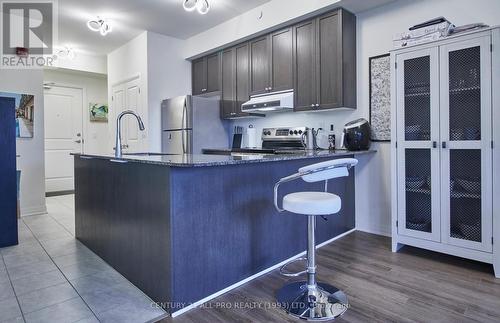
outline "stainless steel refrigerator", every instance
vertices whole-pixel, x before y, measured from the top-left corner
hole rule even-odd
[[[203,148],[208,148],[229,147],[228,127],[225,121],[221,120],[220,115],[220,107],[219,100],[215,98],[205,98],[188,95],[167,99],[162,102],[162,152],[170,154],[201,154]]]

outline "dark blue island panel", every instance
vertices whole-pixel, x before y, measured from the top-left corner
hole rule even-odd
[[[303,159],[204,167],[175,167],[129,161],[117,163],[109,160],[75,155],[76,237],[153,299],[162,304],[169,312],[173,312],[207,297],[306,250],[307,233],[306,216],[277,212],[273,205],[273,187],[279,178],[295,173],[300,167],[333,158],[307,158]],[[329,217],[327,222],[318,217],[317,236],[318,244],[333,238],[355,227],[355,204],[354,169],[349,177],[329,181],[329,191],[342,197],[342,210],[337,214]],[[304,190],[324,190],[323,183],[308,184],[302,181],[296,181],[283,186],[282,195],[290,192]]]
[[[12,98],[0,98],[0,189],[0,248],[18,244],[18,236],[16,206],[17,205],[16,168],[16,149],[15,126],[15,100]]]

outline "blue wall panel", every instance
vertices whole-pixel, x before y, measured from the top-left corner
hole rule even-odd
[[[16,212],[17,203],[16,172],[16,149],[15,126],[15,100],[12,98],[0,98],[0,247],[4,247],[14,245],[18,243],[17,217]]]

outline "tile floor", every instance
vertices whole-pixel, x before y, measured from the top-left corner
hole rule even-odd
[[[48,215],[23,217],[19,224],[19,245],[0,249],[0,323],[13,322],[48,322],[53,323],[68,322],[138,322],[154,322],[166,316],[164,311],[155,307],[149,298],[96,255],[74,238],[75,223],[74,214],[74,195],[47,198]]]

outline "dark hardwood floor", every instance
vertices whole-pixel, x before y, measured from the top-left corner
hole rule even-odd
[[[349,298],[351,308],[336,322],[500,322],[500,279],[494,279],[492,266],[406,246],[398,253],[391,253],[389,238],[361,232],[356,232],[318,250],[318,280],[332,284],[345,291]],[[207,322],[296,322],[301,320],[296,320],[274,307],[274,293],[290,279],[281,276],[275,271],[250,282],[174,319],[168,318],[161,322]]]

